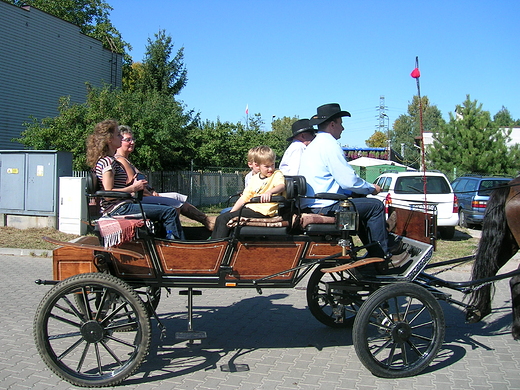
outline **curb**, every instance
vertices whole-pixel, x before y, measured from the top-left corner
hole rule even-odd
[[[0,255],[24,256],[45,257],[47,257],[52,258],[53,252],[52,250],[30,249],[12,248],[0,248]]]

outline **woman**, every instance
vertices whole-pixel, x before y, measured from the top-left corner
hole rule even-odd
[[[216,217],[210,217],[186,201],[187,196],[174,192],[158,194],[152,187],[146,187],[143,193],[143,198],[142,202],[148,204],[161,204],[175,207],[182,215],[199,222],[203,224],[208,230],[212,231],[214,227]],[[114,157],[121,163],[125,170],[130,183],[135,178],[144,178],[144,175],[140,174],[139,170],[129,161],[129,156],[135,149],[135,140],[133,137],[133,133],[130,127],[125,125],[120,125],[119,129],[122,136],[122,144],[117,150]]]
[[[134,193],[145,189],[148,184],[146,180],[133,180],[131,184],[127,184],[129,181],[124,167],[115,159],[114,154],[121,145],[122,140],[117,121],[111,120],[106,120],[95,125],[94,133],[87,138],[87,162],[93,169],[101,185],[105,191],[120,191]],[[147,218],[161,222],[166,230],[166,239],[184,239],[182,228],[175,208],[163,205],[143,204],[142,206]],[[140,206],[130,200],[121,201],[117,199],[103,198],[101,202],[101,210],[104,215],[110,216],[141,213]]]

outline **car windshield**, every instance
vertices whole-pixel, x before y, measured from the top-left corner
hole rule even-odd
[[[410,176],[408,177],[398,177],[393,191],[397,194],[424,194],[423,176]],[[447,194],[452,193],[447,180],[440,176],[426,176],[426,194]]]
[[[478,195],[483,196],[489,196],[493,190],[500,186],[507,184],[509,181],[509,179],[495,179],[491,180],[483,180],[480,184],[478,192]]]

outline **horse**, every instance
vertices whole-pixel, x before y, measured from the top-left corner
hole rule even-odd
[[[475,256],[475,260],[472,271],[472,280],[476,281],[485,278],[495,276],[500,268],[504,265],[517,253],[520,243],[520,175],[506,185],[498,188],[493,191],[488,201],[483,221],[481,238]],[[479,321],[491,312],[491,300],[492,284],[486,284],[472,292],[469,303],[473,308],[466,311],[466,320],[471,323]],[[520,340],[520,275],[511,277],[510,284],[513,314],[512,335],[515,340]]]

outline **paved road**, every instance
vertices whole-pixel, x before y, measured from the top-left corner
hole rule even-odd
[[[201,297],[195,297],[196,309],[195,330],[206,330],[209,338],[199,345],[188,346],[175,340],[174,332],[186,329],[186,300],[174,291],[170,297],[161,299],[158,312],[167,329],[167,338],[161,341],[155,327],[150,355],[137,374],[125,381],[118,389],[326,389],[520,389],[520,343],[513,340],[510,334],[511,304],[507,282],[498,283],[494,303],[495,311],[486,322],[470,325],[464,323],[463,313],[456,307],[443,305],[447,323],[445,343],[434,363],[425,371],[416,377],[394,380],[383,379],[372,376],[360,363],[354,350],[350,331],[330,329],[315,320],[306,308],[305,293],[301,289],[269,290],[258,296],[255,290],[206,289]],[[69,389],[74,387],[54,376],[43,363],[36,351],[32,336],[32,322],[37,305],[49,287],[35,285],[33,281],[39,278],[51,278],[52,262],[50,258],[0,254],[2,303],[0,313],[0,389]],[[468,280],[467,272],[451,272],[443,278],[454,280]],[[236,367],[233,373],[222,369],[229,367]]]

